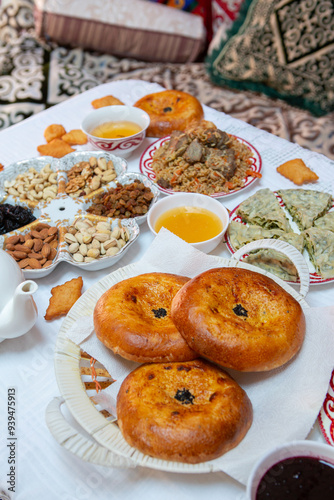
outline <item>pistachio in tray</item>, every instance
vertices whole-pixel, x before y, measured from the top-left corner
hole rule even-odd
[[[64,237],[65,241],[68,245],[67,249],[75,262],[83,263],[91,262],[104,256],[108,257],[117,255],[131,238],[131,234],[129,228],[123,225],[119,222],[113,225],[110,221],[101,221],[95,222],[89,219],[78,219],[74,224],[67,228],[67,232]]]

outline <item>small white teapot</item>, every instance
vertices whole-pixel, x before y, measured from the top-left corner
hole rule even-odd
[[[37,318],[37,307],[31,295],[38,289],[38,285],[34,281],[28,280],[25,281],[23,273],[16,261],[4,250],[0,250],[0,342],[6,339],[19,337],[30,330],[35,323]]]

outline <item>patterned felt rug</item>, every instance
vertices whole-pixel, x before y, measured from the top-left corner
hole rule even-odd
[[[158,83],[165,87],[186,91],[196,96],[202,103],[224,112],[281,137],[334,159],[334,113],[318,118],[305,111],[293,107],[278,99],[272,99],[261,94],[248,91],[240,91],[214,85],[209,79],[203,62],[184,64],[156,64],[127,59],[119,59],[110,55],[94,53],[75,48],[61,47],[44,40],[38,40],[34,33],[34,23],[31,0],[18,0],[14,2],[2,2],[0,9],[0,129],[7,127],[81,92],[100,84],[115,80],[135,78]]]

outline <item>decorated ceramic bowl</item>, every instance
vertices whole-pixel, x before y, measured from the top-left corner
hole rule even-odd
[[[81,127],[93,148],[113,153],[118,156],[127,157],[137,148],[141,145],[146,135],[146,131],[150,121],[149,115],[145,111],[131,106],[121,105],[113,105],[97,109],[88,114],[83,121]]]

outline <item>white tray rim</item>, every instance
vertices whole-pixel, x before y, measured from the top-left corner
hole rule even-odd
[[[87,315],[91,314],[99,297],[114,284],[132,275],[135,268],[135,262],[117,270],[104,277],[87,290],[74,305],[64,320],[57,337],[55,349],[55,375],[60,392],[66,404],[72,415],[83,429],[87,432],[102,446],[123,457],[132,459],[136,465],[167,472],[188,473],[206,473],[219,471],[220,468],[217,463],[218,459],[198,464],[187,464],[157,459],[143,454],[128,445],[116,424],[108,421],[95,407],[86,392],[81,379],[79,370],[80,354],[80,348],[67,338],[66,332],[77,319],[82,316],[81,311]],[[254,266],[231,259],[217,257],[217,267],[239,267],[247,269],[269,276],[287,291],[305,308],[309,307],[304,298],[295,290],[279,278]]]

